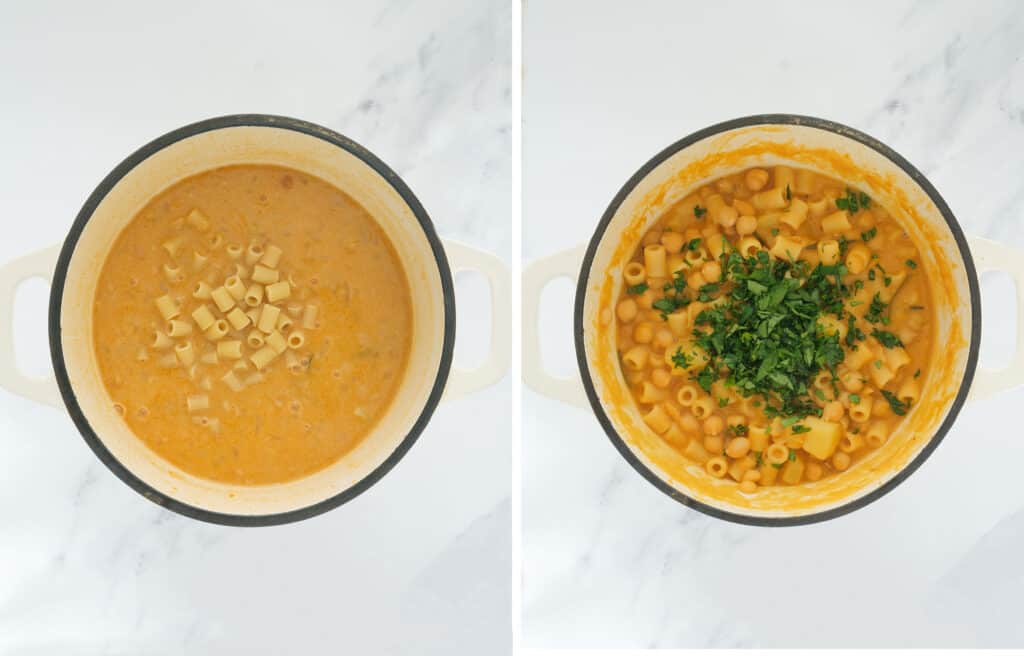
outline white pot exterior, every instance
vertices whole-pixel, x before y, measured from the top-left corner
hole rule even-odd
[[[84,432],[90,429],[100,444],[89,444],[123,478],[117,463],[144,485],[125,480],[158,503],[177,502],[203,511],[243,517],[262,516],[300,511],[348,492],[357,493],[377,479],[409,447],[439,399],[450,364],[454,325],[450,275],[442,248],[434,236],[433,245],[411,206],[385,177],[353,152],[377,161],[357,144],[345,141],[347,150],[322,137],[280,125],[241,125],[208,130],[168,143],[128,169],[104,195],[103,187],[126,167],[114,171],[89,201],[66,242],[54,283],[63,285],[58,308],[51,306],[51,325],[59,308],[59,351],[53,348],[58,380],[75,421]],[[194,477],[159,457],[134,435],[116,412],[101,380],[93,347],[92,308],[97,282],[105,258],[121,230],[151,198],[182,179],[210,169],[235,164],[270,164],[290,167],[324,179],[353,197],[375,218],[391,240],[404,267],[413,293],[413,337],[406,375],[387,413],[355,449],[325,470],[289,483],[261,486],[228,485]],[[77,229],[86,214],[89,218],[74,244]],[[87,211],[98,200],[90,216]]]

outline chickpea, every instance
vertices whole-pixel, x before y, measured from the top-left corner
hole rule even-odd
[[[820,480],[823,475],[823,467],[818,462],[811,461],[806,464],[804,474],[805,478],[812,482],[815,481]]]
[[[639,344],[649,344],[653,338],[654,329],[651,323],[643,322],[636,325],[633,333],[634,341]]]
[[[668,370],[659,368],[652,371],[650,375],[651,382],[658,388],[666,388],[671,382],[672,376]]]
[[[748,171],[745,176],[745,185],[752,191],[759,191],[764,188],[768,181],[769,174],[765,169],[756,168]]]
[[[683,414],[678,421],[680,428],[685,432],[689,434],[697,434],[700,430],[700,422],[693,415],[687,412],[688,413]]]
[[[720,178],[716,183],[716,189],[720,192],[725,194],[729,194],[733,193],[734,189],[734,183],[731,179],[727,178]]]
[[[721,266],[718,262],[712,261],[707,261],[701,268],[700,272],[704,279],[711,281],[719,281],[721,274]]]
[[[684,239],[683,235],[677,232],[671,232],[665,231],[661,237],[661,243],[669,253],[680,253],[684,244]]]
[[[659,243],[662,235],[661,231],[652,230],[646,234],[645,234],[641,242],[643,246],[647,246]]]
[[[718,224],[724,228],[729,229],[733,227],[736,223],[738,218],[738,211],[732,207],[726,206],[719,210],[717,218]]]
[[[756,217],[749,215],[739,216],[736,225],[736,231],[741,236],[747,236],[752,234],[756,231],[758,224]]]
[[[616,311],[619,320],[624,323],[632,322],[636,318],[638,311],[637,303],[634,299],[628,298],[619,302]]]
[[[844,471],[851,465],[851,457],[846,453],[839,451],[832,456],[832,464],[835,469],[839,471]]]
[[[703,442],[703,446],[709,453],[716,454],[720,454],[723,452],[724,444],[723,438],[719,435],[705,435]]]
[[[840,401],[831,401],[824,406],[822,416],[825,421],[837,422],[841,419],[845,412],[845,409]]]
[[[893,413],[891,407],[887,401],[883,399],[875,399],[873,403],[871,415],[880,418],[885,418],[891,416]]]
[[[726,448],[726,454],[732,458],[741,458],[749,453],[750,447],[749,439],[742,437],[736,437],[731,439]]]
[[[671,331],[666,328],[660,328],[655,332],[653,343],[656,348],[664,350],[673,343],[674,337]]]
[[[648,289],[636,299],[639,307],[645,310],[651,310],[656,299],[654,290]]]
[[[758,488],[757,483],[751,480],[743,480],[739,486],[740,490],[744,493],[750,494],[756,492],[757,488]]]
[[[703,427],[705,434],[710,435],[720,435],[724,429],[724,423],[721,417],[714,415],[704,420]]]

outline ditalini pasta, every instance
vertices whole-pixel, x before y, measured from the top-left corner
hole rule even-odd
[[[779,166],[751,169],[708,182],[670,208],[642,238],[631,261],[623,268],[621,293],[609,317],[616,325],[621,370],[646,425],[711,477],[733,479],[746,494],[768,485],[811,483],[854,466],[871,451],[882,447],[917,403],[928,371],[934,329],[929,283],[918,248],[889,211],[855,186],[806,170]]]
[[[402,265],[387,237],[361,206],[327,182],[281,166],[247,165],[210,170],[177,183],[147,204],[119,236],[102,268],[94,305],[94,346],[113,409],[154,452],[191,474],[231,484],[262,485],[292,480],[328,466],[357,445],[387,409],[401,381],[411,343],[411,298]],[[908,386],[901,393],[916,395]]]

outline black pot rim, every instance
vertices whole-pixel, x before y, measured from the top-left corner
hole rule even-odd
[[[762,114],[738,118],[719,123],[693,133],[665,148],[642,166],[622,187],[612,200],[602,217],[588,245],[577,282],[574,310],[574,338],[578,365],[587,397],[594,413],[614,447],[637,472],[657,488],[681,504],[716,518],[747,525],[772,527],[806,525],[837,518],[865,506],[890,492],[919,468],[941,442],[954,422],[967,397],[977,366],[981,329],[981,307],[978,275],[962,229],[944,199],[920,171],[894,150],[880,141],[860,131],[838,123],[820,118],[791,114]],[[825,511],[790,517],[764,517],[726,511],[697,500],[677,490],[662,479],[636,456],[615,429],[598,398],[587,360],[584,342],[583,311],[590,269],[598,246],[612,218],[625,198],[654,168],[679,151],[708,137],[740,128],[760,125],[794,125],[815,128],[847,137],[874,150],[894,163],[925,191],[942,215],[955,240],[964,263],[971,299],[971,339],[965,371],[959,390],[943,422],[917,456],[892,478],[870,493]]]
[[[342,505],[364,492],[388,473],[409,450],[419,437],[440,401],[451,368],[455,333],[455,304],[451,271],[442,245],[429,216],[412,191],[398,175],[381,160],[359,143],[325,127],[294,118],[263,114],[239,114],[211,118],[176,129],[148,143],[129,156],[101,181],[80,210],[65,240],[57,262],[50,293],[48,325],[51,358],[60,392],[71,418],[89,447],[106,467],[135,491],[156,504],[185,516],[216,524],[235,526],[266,526],[283,524],[310,518]],[[319,138],[355,156],[379,174],[391,185],[413,212],[430,246],[441,280],[445,321],[441,357],[437,374],[425,406],[409,431],[392,453],[379,465],[356,484],[333,496],[305,507],[278,513],[251,515],[214,512],[182,502],[157,490],[133,474],[106,448],[85,417],[69,380],[61,342],[61,324],[62,298],[69,264],[80,236],[99,203],[126,174],[151,155],[179,141],[205,132],[242,126],[287,129]]]

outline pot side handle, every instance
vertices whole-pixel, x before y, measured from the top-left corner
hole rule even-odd
[[[985,238],[969,237],[968,242],[979,276],[986,271],[1004,271],[1014,279],[1017,309],[1017,330],[1016,351],[1012,361],[1004,368],[996,370],[978,366],[968,397],[971,400],[985,399],[1024,383],[1024,252]]]
[[[20,283],[31,278],[41,277],[51,284],[56,261],[62,245],[57,244],[14,260],[0,266],[0,313],[7,316],[0,319],[0,386],[13,393],[38,402],[59,408],[63,406],[60,394],[53,377],[41,378],[29,377],[22,373],[16,366],[13,336],[13,321],[15,293]]]
[[[577,280],[586,245],[580,245],[535,261],[526,267],[523,274],[522,287],[523,304],[522,309],[522,380],[537,393],[562,402],[580,407],[589,407],[578,374],[565,378],[553,376],[545,370],[540,354],[539,309],[542,291],[549,282],[561,277],[570,278],[575,284]],[[567,348],[574,348],[571,343]]]
[[[444,239],[443,245],[450,264],[453,276],[460,271],[478,271],[488,279],[491,295],[491,330],[490,351],[485,361],[479,368],[468,370],[452,367],[444,392],[444,400],[456,399],[496,383],[507,371],[511,357],[511,328],[512,316],[510,282],[510,275],[504,263],[496,256],[455,241]]]

